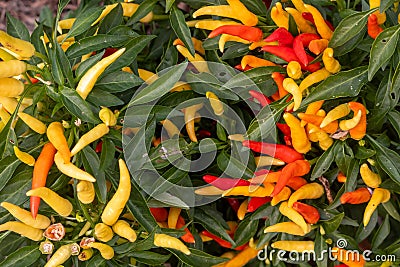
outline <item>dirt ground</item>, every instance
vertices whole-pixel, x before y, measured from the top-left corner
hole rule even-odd
[[[0,0],[0,30],[6,30],[6,13],[9,13],[23,22],[28,28],[31,32],[35,26],[35,20],[39,19],[39,14],[43,7],[48,6],[55,13],[57,6],[58,0]],[[71,0],[67,6],[64,11],[72,10],[76,9],[79,4],[80,0]]]

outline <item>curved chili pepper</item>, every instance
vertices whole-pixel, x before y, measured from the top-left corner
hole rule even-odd
[[[309,58],[308,58],[305,50],[304,47],[308,47],[309,43],[313,40],[317,40],[320,39],[320,36],[316,34],[310,33],[301,33],[294,38],[293,43],[293,48],[296,55],[301,63],[306,67],[309,63]]]
[[[295,80],[296,80],[300,79],[302,75],[301,66],[299,62],[295,61],[290,61],[292,62],[289,62],[286,69],[287,69],[287,73],[289,77]]]
[[[191,38],[191,39],[195,49],[195,51],[199,52],[201,55],[205,55],[205,49],[203,48],[202,41],[194,37]],[[184,44],[182,40],[178,39],[175,39],[173,43],[174,46],[178,44],[183,46]]]
[[[306,199],[316,199],[321,197],[324,193],[324,187],[318,183],[313,182],[315,183],[310,183],[306,184],[294,192],[290,197],[288,201],[288,206],[292,208],[293,204],[299,200]]]
[[[321,53],[328,47],[329,41],[325,39],[316,39],[318,40],[313,40],[309,43],[308,47],[309,51],[316,55],[318,55]]]
[[[91,143],[99,139],[105,135],[109,132],[109,128],[105,123],[101,123],[96,126],[80,137],[80,138],[73,148],[71,150],[71,156],[73,156],[83,149],[85,147]]]
[[[33,56],[35,52],[35,48],[34,47],[30,42],[20,39],[14,37],[1,30],[0,31],[0,42],[2,46],[10,50],[18,55],[22,58],[29,58]]]
[[[150,211],[157,222],[163,222],[167,220],[168,216],[168,212],[166,208],[162,207],[150,207]]]
[[[378,10],[373,13],[377,18],[377,23],[380,25],[384,23],[385,23],[386,19],[386,12],[380,13],[379,8],[378,9]],[[373,8],[379,7],[380,7],[381,3],[381,0],[369,0],[370,9],[375,9]]]
[[[247,263],[258,255],[258,250],[250,246],[246,246],[242,251],[237,254],[231,259],[228,261],[223,264],[225,264],[224,267],[234,267],[245,266],[246,264]]]
[[[293,222],[283,222],[273,225],[269,226],[264,229],[264,233],[285,233],[293,235],[302,236],[303,236],[309,232],[311,231],[311,227],[308,224],[309,228],[309,231],[305,233],[301,227],[295,223]]]
[[[277,128],[286,136],[290,136],[291,133],[290,128],[287,124],[281,123],[276,123]]]
[[[112,230],[118,235],[126,239],[130,242],[135,242],[136,238],[137,240],[137,235],[135,231],[135,230],[130,227],[129,223],[123,220],[119,220],[112,226]]]
[[[207,91],[206,94],[206,98],[209,99],[210,103],[211,106],[213,110],[215,115],[220,116],[224,113],[224,106],[222,102],[219,99],[213,92],[209,91]]]
[[[256,210],[263,205],[267,203],[271,202],[272,198],[267,196],[268,197],[251,197],[248,203],[247,208],[247,212],[252,212]]]
[[[260,153],[269,155],[288,163],[295,162],[293,161],[304,159],[303,155],[296,151],[292,148],[285,145],[278,144],[274,144],[261,142],[249,140],[246,140],[242,142],[243,146],[250,148],[252,151]]]
[[[241,23],[231,20],[217,20],[209,19],[205,19],[203,20],[199,20],[191,21],[195,24],[192,26],[191,26],[189,21],[187,21],[187,23],[189,27],[193,27],[194,26],[195,28],[208,30],[212,31],[221,26],[228,25],[242,25]]]
[[[303,10],[302,15],[302,17],[306,20],[312,23],[312,25],[315,25],[315,22],[313,17],[311,13],[307,11],[305,13]]]
[[[289,27],[289,17],[288,13],[284,10],[283,9],[282,4],[279,2],[277,2],[274,7],[271,8],[270,16],[274,23],[279,27],[285,28],[288,29]]]
[[[66,216],[70,215],[73,210],[73,207],[71,202],[67,199],[62,197],[58,194],[50,189],[46,187],[40,187],[30,190],[25,194],[28,196],[35,196],[39,197],[55,211],[62,216]]]
[[[307,184],[307,181],[303,178],[299,176],[293,176],[295,177],[291,177],[288,181],[287,186],[294,190],[297,190],[304,185]]]
[[[339,171],[338,176],[337,174],[337,178],[338,182],[343,183],[345,183],[347,178],[343,172]]]
[[[292,45],[294,38],[292,34],[285,28],[283,27],[279,27],[279,28],[273,31],[270,35],[266,37],[263,41],[268,42],[278,41],[279,46],[292,46]]]
[[[248,65],[253,68],[259,67],[270,66],[277,66],[276,64],[268,60],[264,59],[251,55],[247,55],[242,58],[241,63],[242,68],[244,68]]]
[[[217,28],[211,32],[208,36],[208,38],[212,38],[222,34],[227,34],[240,37],[241,38],[252,42],[256,42],[262,40],[263,32],[259,28],[247,26],[245,25],[224,25]]]
[[[320,127],[321,122],[323,121],[324,117],[317,115],[311,114],[299,113],[297,114],[300,119],[306,123],[312,124],[316,126]],[[336,120],[334,120],[324,127],[320,128],[327,133],[329,133],[331,134],[337,131],[338,127],[338,121]]]
[[[308,21],[303,17],[301,12],[295,8],[285,7],[285,9],[293,18],[297,26],[302,33],[317,33],[315,28],[314,28],[312,23]]]
[[[318,34],[323,38],[329,40],[331,39],[333,32],[326,22],[322,15],[319,11],[318,9],[311,5],[305,4],[306,9],[311,13],[314,20],[315,25],[317,29]]]
[[[203,178],[204,181],[214,186],[223,190],[227,190],[237,186],[246,186],[250,185],[250,182],[246,180],[242,179],[228,178],[223,178],[211,175],[204,175]]]
[[[303,231],[303,232],[307,232],[309,228],[309,226],[306,222],[302,215],[293,208],[288,207],[287,202],[288,201],[285,201],[280,204],[279,209],[280,213],[288,218],[295,223],[300,226]]]
[[[350,102],[349,101],[348,106],[354,113],[355,114],[361,111],[361,118],[359,123],[353,128],[349,130],[350,135],[353,139],[358,140],[362,139],[365,136],[366,132],[366,128],[367,120],[366,115],[367,111],[364,105],[358,102]]]
[[[268,105],[273,102],[270,99],[262,93],[254,90],[249,90],[249,94],[260,103],[261,106],[264,107]]]
[[[368,187],[374,188],[378,188],[382,181],[380,176],[379,174],[372,171],[369,167],[367,163],[365,163],[360,166],[360,174],[363,181]]]
[[[311,114],[313,115],[317,113],[321,108],[324,102],[324,100],[319,100],[321,101],[316,101],[308,105],[304,114]],[[305,126],[307,123],[306,121],[302,120],[301,121],[301,126]]]
[[[364,203],[369,201],[371,197],[371,194],[367,188],[363,187],[356,189],[355,191],[349,192],[344,193],[340,198],[341,205],[342,204],[347,204],[345,203],[354,204],[359,204]]]
[[[283,82],[283,86],[287,92],[289,92],[292,96],[294,105],[293,106],[292,110],[295,111],[300,107],[302,100],[302,92],[296,82],[291,78],[285,78]]]
[[[357,256],[350,254],[355,252],[353,251],[349,251],[342,248],[337,247],[333,247],[331,251],[331,255],[336,258],[339,262],[346,264],[346,266],[355,267],[364,267],[366,263],[364,257],[359,255]]]
[[[246,71],[252,69],[252,67],[248,65],[247,65],[243,68],[241,64],[238,64],[237,66],[236,64],[234,68],[240,71]]]
[[[177,238],[164,234],[158,234],[156,233],[154,237],[154,245],[159,247],[170,248],[178,250],[187,255],[189,255],[192,253],[191,252],[185,244]]]
[[[301,214],[307,223],[314,224],[318,222],[320,218],[320,215],[318,211],[315,207],[300,202],[297,202],[293,203],[293,209],[297,211],[300,215]]]
[[[291,135],[293,147],[298,153],[307,153],[311,148],[311,144],[308,139],[307,134],[305,130],[301,125],[301,124],[300,120],[290,113],[286,112],[285,114],[284,112],[283,118],[290,128],[291,130]]]
[[[228,42],[236,42],[245,44],[249,44],[251,42],[249,41],[244,39],[238,36],[231,35],[227,34],[222,34],[218,42],[219,49],[221,53],[223,53],[225,48],[225,44]]]
[[[62,157],[64,163],[69,163],[70,161],[71,153],[69,148],[68,143],[64,135],[64,130],[63,125],[59,122],[52,122],[47,128],[47,136],[49,140],[57,150],[58,152]]]
[[[240,204],[240,205],[236,213],[239,220],[243,220],[245,216],[245,215],[247,212],[247,208],[249,200],[248,198],[246,199],[241,203]]]
[[[236,214],[239,208],[241,203],[240,203],[239,199],[235,198],[225,198],[228,202],[230,206]]]
[[[359,110],[352,118],[345,120],[341,120],[339,124],[339,128],[344,131],[347,131],[353,128],[358,125],[360,121],[362,116],[362,112]]]
[[[292,193],[288,186],[287,188],[286,185],[281,192],[272,198],[271,202],[271,206],[274,206],[283,201],[287,201]],[[291,180],[290,178],[289,181]]]
[[[221,195],[225,196],[229,196],[236,195],[240,196],[261,197],[270,196],[274,188],[272,184],[264,183],[263,186],[237,186],[227,190]]]
[[[323,53],[322,59],[326,70],[333,74],[334,74],[340,71],[341,67],[340,63],[333,57],[333,53],[334,53],[333,49],[328,47],[328,48],[325,49]]]
[[[186,226],[183,230],[185,231],[185,234],[179,237],[185,242],[188,243],[195,243],[195,241],[194,237],[190,231]],[[180,229],[184,227],[186,223],[185,222],[184,218],[181,216],[179,216],[177,221],[176,228],[176,229]]]
[[[36,218],[32,217],[30,212],[26,210],[21,208],[18,206],[11,203],[6,202],[2,202],[0,205],[8,211],[13,217],[22,222],[35,228],[42,229],[46,229],[50,224],[50,219],[47,217],[43,215],[37,214]]]
[[[279,97],[282,98],[286,95],[289,93],[284,89],[283,84],[283,80],[286,78],[281,73],[277,72],[273,72],[271,76],[273,79],[278,88]]]
[[[204,230],[200,233],[203,235],[208,237],[212,239],[216,242],[222,247],[227,248],[232,248],[232,244],[230,242],[223,239],[213,234],[206,230]],[[246,244],[240,246],[235,248],[235,250],[242,250],[248,245]]]
[[[295,251],[300,253],[303,252],[310,251],[314,251],[314,241],[285,241],[281,240],[283,241],[277,241],[271,244],[271,247],[276,249],[290,251]]]

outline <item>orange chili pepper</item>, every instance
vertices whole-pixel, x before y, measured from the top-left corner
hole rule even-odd
[[[285,78],[282,74],[278,72],[273,72],[271,76],[276,84],[278,88],[279,96],[281,99],[289,93],[284,89],[283,85],[283,81]]]
[[[340,198],[341,203],[344,204],[348,203],[351,204],[358,204],[365,203],[369,201],[371,197],[371,194],[367,188],[363,187],[356,189],[355,191],[349,192],[344,193]]]
[[[345,183],[347,178],[343,172],[339,171],[337,178],[338,182],[343,183]]]
[[[358,102],[350,102],[349,101],[348,106],[356,115],[360,110],[361,112],[361,119],[359,123],[353,128],[349,130],[350,135],[353,139],[358,140],[362,139],[365,136],[366,132],[366,127],[367,121],[366,117],[367,111],[364,105]]]
[[[320,215],[318,211],[315,207],[299,202],[295,202],[293,205],[293,209],[295,210],[302,215],[304,219],[307,223],[314,224],[318,222],[320,218]]]

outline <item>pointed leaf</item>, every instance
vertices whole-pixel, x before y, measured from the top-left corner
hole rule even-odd
[[[18,249],[9,255],[8,255],[6,259],[1,262],[0,261],[0,266],[4,267],[25,266],[33,266],[34,264],[39,258],[42,254],[39,250],[37,245],[33,245],[35,246],[25,246]]]
[[[65,38],[66,39],[70,37],[74,37],[79,35],[85,32],[90,28],[92,23],[99,17],[102,12],[104,8],[105,7],[93,7],[86,9],[78,13],[76,19],[71,28],[68,32]]]
[[[76,91],[70,88],[66,87],[65,86],[61,92],[61,99],[64,105],[68,110],[68,111],[85,122],[95,123],[96,124],[100,122],[98,118],[93,112],[90,107],[88,103],[84,100],[82,98]]]
[[[195,54],[195,50],[194,45],[191,39],[191,35],[189,27],[187,26],[183,12],[174,5],[171,10],[170,17],[170,19],[171,25],[175,33],[179,39],[183,42],[185,46],[193,57]]]

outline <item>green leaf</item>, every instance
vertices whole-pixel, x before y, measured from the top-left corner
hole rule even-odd
[[[123,9],[121,4],[119,4],[109,12],[107,16],[102,19],[101,22],[98,32],[100,34],[105,34],[115,27],[117,27],[122,24],[123,20]]]
[[[398,91],[400,87],[400,61],[397,65],[395,72],[392,78],[390,89],[391,93],[392,92],[397,89]]]
[[[344,44],[355,36],[366,27],[367,20],[369,15],[377,9],[372,9],[352,15],[348,16],[342,20],[341,20],[339,24],[336,28],[329,43],[329,47],[335,48]]]
[[[365,34],[367,31],[366,27],[365,29],[364,27],[363,29],[348,41],[342,45],[339,46],[334,49],[334,53],[335,57],[338,57],[346,54],[352,51],[361,44],[365,44],[366,42],[364,38]],[[369,52],[370,48],[369,50],[368,48],[368,54]]]
[[[65,86],[61,92],[61,99],[64,105],[68,110],[71,113],[85,122],[88,122],[96,124],[100,122],[100,121],[90,108],[89,104],[84,100],[82,98],[76,91],[70,88],[66,87]]]
[[[135,105],[147,103],[157,99],[169,91],[173,86],[179,80],[186,69],[187,65],[187,62],[181,64],[171,68],[151,84],[147,86],[133,97],[129,105]]]
[[[150,265],[150,266],[161,265],[167,261],[170,257],[171,255],[169,254],[165,255],[158,253],[157,253],[150,251],[135,251],[128,253],[126,256],[132,257],[139,262]]]
[[[98,81],[96,82],[95,86],[108,92],[113,93],[122,92],[129,89],[142,84],[143,82],[139,77],[134,74],[122,71],[117,71],[104,76]]]
[[[75,83],[72,71],[71,63],[70,62],[66,56],[60,45],[58,43],[54,46],[56,47],[55,55],[57,56],[58,62],[59,65],[62,66],[61,70],[63,74],[66,78],[70,87],[73,88],[75,87]]]
[[[6,15],[7,21],[7,33],[12,36],[26,41],[30,41],[30,35],[28,30],[26,26],[18,19],[14,17],[9,13],[7,11]]]
[[[398,211],[394,205],[393,202],[393,200],[390,200],[390,201],[383,203],[382,204],[385,209],[390,216],[399,222],[400,222],[400,215]]]
[[[324,255],[325,252],[328,251],[328,245],[325,239],[321,234],[320,231],[317,231],[315,239],[315,243],[314,248],[316,256],[317,255]],[[318,258],[318,259],[316,262],[318,267],[323,267],[328,266],[327,261],[328,261],[328,257],[323,257],[323,259]]]
[[[0,190],[2,190],[6,185],[8,181],[12,178],[14,173],[16,169],[21,163],[14,155],[12,155],[4,158],[0,160],[0,175],[1,179],[0,180]]]
[[[310,94],[302,101],[301,106],[302,107],[306,106],[311,103],[320,100],[336,99],[342,97],[353,97],[358,95],[362,87],[367,81],[368,75],[367,77],[368,70],[366,66],[362,66],[348,71],[342,71],[337,74],[330,76],[325,80],[314,88]]]
[[[91,147],[87,146],[82,150],[81,157],[83,164],[84,167],[87,172],[91,174],[95,177],[96,181],[94,185],[96,191],[96,195],[97,195],[101,203],[106,203],[107,193],[107,188],[106,183],[105,174],[104,170],[100,168],[100,161],[96,153]]]
[[[326,208],[326,210],[331,210],[336,208],[341,205],[342,205],[340,201],[341,194],[342,195],[345,191],[345,186],[343,185],[336,194],[336,195],[333,202],[329,204]]]
[[[390,233],[390,222],[389,218],[391,218],[387,215],[386,214],[384,222],[380,225],[372,240],[372,247],[374,250],[378,248],[385,240],[386,238]]]
[[[357,180],[359,172],[359,164],[358,160],[352,159],[351,159],[347,169],[346,175],[345,190],[346,192],[350,192],[355,190],[357,185]]]
[[[35,246],[25,246],[18,249],[9,255],[8,255],[6,259],[1,262],[0,261],[0,266],[4,267],[25,266],[31,266],[38,260],[41,255],[41,253],[39,250],[37,245],[33,245]]]
[[[328,220],[323,220],[319,221],[322,222],[322,225],[325,231],[325,233],[329,234],[332,233],[337,230],[341,223],[345,215],[345,213],[341,213]]]
[[[77,81],[81,79],[81,78],[86,72],[89,69],[102,59],[102,55],[103,56],[105,51],[102,52],[92,56],[84,61],[80,63],[75,71],[76,79]]]
[[[16,205],[20,205],[24,203],[28,198],[25,194],[21,194],[21,192],[25,192],[30,189],[31,189],[32,175],[33,168],[29,167],[29,168],[23,170],[12,174],[11,179],[7,179],[6,185],[0,190],[0,202],[8,202],[12,203]],[[5,177],[0,172],[1,178]],[[1,163],[3,161],[0,161],[0,165]]]
[[[221,151],[217,158],[217,161],[219,169],[223,171],[225,175],[227,175],[231,177],[240,178],[246,178],[248,179],[254,176],[254,173],[248,168],[246,163],[241,160],[238,159],[233,156],[229,155],[226,151]]]
[[[71,28],[68,32],[64,40],[70,37],[74,37],[79,35],[85,32],[90,28],[92,23],[99,17],[102,12],[104,8],[105,7],[91,7],[82,11],[78,13],[76,19]]]
[[[254,237],[257,232],[258,228],[259,220],[252,220],[252,216],[246,216],[245,219],[240,222],[236,230],[235,229],[234,239],[236,246],[240,246],[244,244],[249,241],[252,237]]]
[[[155,5],[158,1],[156,0],[144,0],[139,6],[135,13],[133,14],[127,22],[126,25],[129,26],[135,23],[146,16],[149,12],[152,12]]]
[[[257,85],[265,82],[271,79],[271,74],[274,72],[281,72],[285,69],[277,66],[270,66],[268,67],[260,67],[249,70],[242,73],[239,73],[236,75],[230,80],[225,84],[225,87],[230,88],[245,86],[255,86],[250,84],[249,83],[249,79],[250,79]]]
[[[266,6],[262,0],[242,0],[241,2],[245,5],[247,9],[253,13],[259,16],[266,17],[267,15],[267,10]]]
[[[371,50],[368,71],[368,80],[371,81],[374,76],[379,69],[390,59],[396,50],[397,44],[399,38],[400,30],[400,26],[398,25],[386,29],[378,35],[373,44]]]
[[[190,30],[186,23],[184,13],[174,5],[171,10],[170,17],[170,19],[171,25],[175,33],[179,39],[181,39],[185,46],[193,57],[195,54],[195,50],[193,42],[192,42]]]
[[[367,138],[376,152],[376,159],[380,167],[388,174],[391,179],[399,184],[400,184],[400,171],[397,166],[400,166],[400,158],[399,154],[392,150],[383,146],[380,144],[374,139],[371,136],[367,135]]]
[[[100,164],[99,168],[103,170],[104,170],[111,166],[115,156],[115,152],[116,150],[115,145],[113,141],[107,138],[104,138],[102,141],[101,148],[102,146],[100,157]]]
[[[382,13],[384,12],[392,6],[396,1],[397,0],[381,0],[380,3],[380,5],[379,12]]]
[[[168,13],[172,7],[175,2],[175,0],[166,0],[165,11],[165,13]]]
[[[333,152],[335,147],[337,143],[336,143],[331,146],[318,158],[311,174],[311,180],[314,180],[322,176],[330,167],[334,160],[334,154]]]
[[[191,255],[187,255],[179,251],[170,249],[168,250],[172,253],[181,261],[189,266],[197,266],[210,267],[226,261],[229,259],[214,256],[200,250],[194,249],[195,248],[190,248],[188,249],[191,251]]]
[[[124,104],[124,102],[116,96],[106,91],[102,90],[98,88],[94,88],[90,93],[87,98],[87,101],[94,104],[96,106],[101,106],[110,107],[122,105]]]
[[[360,242],[366,238],[374,231],[378,221],[378,210],[375,210],[371,217],[369,222],[367,226],[365,226],[362,224],[360,224],[355,237],[356,241]]]

